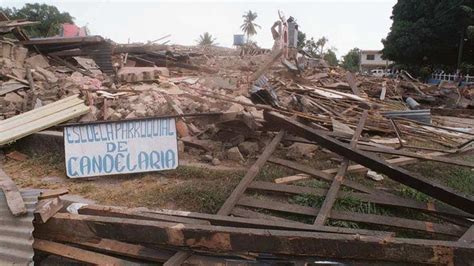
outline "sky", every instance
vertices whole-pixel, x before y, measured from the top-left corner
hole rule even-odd
[[[273,41],[270,29],[273,24],[278,18],[278,10],[283,11],[287,18],[291,16],[295,18],[301,31],[305,33],[307,37],[314,37],[316,40],[324,35],[329,41],[327,47],[335,47],[338,58],[354,47],[366,50],[383,49],[381,39],[386,37],[392,22],[390,18],[393,6],[397,0],[382,0],[360,1],[352,0],[276,1],[166,1],[115,1],[111,0],[105,1],[98,0],[92,1],[64,1],[38,1],[36,2],[56,5],[60,11],[69,12],[75,19],[75,23],[80,26],[87,26],[92,34],[101,35],[118,43],[137,42],[144,42],[157,39],[171,33],[168,44],[194,45],[200,34],[207,32],[213,35],[220,46],[231,47],[234,34],[241,34],[240,26],[243,21],[242,16],[245,11],[251,10],[257,12],[258,16],[255,22],[262,27],[257,30],[257,35],[252,38],[260,47],[271,48]],[[0,7],[15,7],[19,8],[29,1],[20,1],[0,0]]]

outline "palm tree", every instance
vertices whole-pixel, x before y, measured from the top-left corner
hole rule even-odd
[[[247,35],[247,40],[248,42],[249,38],[257,33],[256,28],[261,28],[258,24],[254,23],[254,22],[257,17],[257,13],[250,10],[247,12],[243,14],[245,15],[241,16],[244,18],[244,22],[241,26],[242,31]]]
[[[215,40],[217,39],[213,37],[210,33],[206,32],[200,36],[198,41],[197,39],[198,45],[203,46],[208,46],[215,45]]]

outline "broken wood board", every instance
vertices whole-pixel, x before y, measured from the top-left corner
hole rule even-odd
[[[5,120],[0,121],[0,126],[3,130],[0,134],[0,145],[4,145],[31,134],[61,123],[89,112],[89,108],[85,105],[83,100],[79,99],[77,94],[61,100],[30,111]]]
[[[13,216],[17,216],[21,215],[26,214],[27,210],[25,204],[21,195],[16,185],[6,173],[0,168],[0,186],[3,191],[4,195],[5,195],[7,204]]]
[[[42,223],[46,223],[50,217],[51,217],[55,214],[62,208],[63,208],[64,204],[60,199],[59,197],[55,197],[57,198],[44,199],[39,201],[34,212],[35,222]]]
[[[264,114],[266,120],[270,123],[277,124],[292,133],[304,138],[317,142],[320,146],[338,154],[341,154],[352,161],[363,165],[377,172],[385,175],[393,180],[401,183],[446,203],[469,213],[474,214],[474,198],[470,195],[457,191],[438,182],[428,179],[397,166],[390,165],[382,159],[372,154],[356,149],[351,149],[349,145],[343,143],[331,137],[324,133],[315,130],[293,119],[272,111]]]
[[[96,265],[135,265],[131,262],[127,261],[117,258],[99,253],[94,252],[62,244],[40,239],[35,239],[33,246],[35,250],[51,254],[81,262]]]

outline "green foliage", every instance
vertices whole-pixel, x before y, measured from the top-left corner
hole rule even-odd
[[[419,67],[428,65],[437,66],[456,66],[460,41],[464,41],[463,60],[472,64],[474,60],[474,40],[465,37],[471,35],[471,30],[469,30],[469,26],[474,24],[474,0],[447,0],[443,1],[433,0],[399,0],[393,8],[392,16],[393,22],[391,30],[386,38],[382,40],[384,47],[382,51],[384,58],[392,60],[400,64]]]
[[[312,57],[317,58],[323,58],[326,52],[324,48],[328,41],[328,39],[324,36],[315,41],[313,37],[309,38],[311,39],[306,40],[306,36],[303,32],[302,34],[298,33],[298,48],[302,49],[305,53]]]
[[[338,65],[338,61],[337,57],[335,53],[332,49],[328,49],[326,53],[324,55],[324,60],[331,66],[336,66]]]
[[[347,70],[355,72],[359,70],[360,58],[360,49],[358,48],[352,48],[347,54],[342,57],[342,67],[346,69]]]
[[[215,40],[217,39],[213,37],[210,33],[206,32],[200,36],[198,40],[197,39],[198,45],[203,46],[208,46],[215,45]]]
[[[32,37],[44,37],[53,36],[59,34],[60,25],[64,23],[73,23],[73,17],[69,13],[65,12],[60,12],[55,6],[37,3],[31,4],[26,3],[23,7],[19,9],[15,8],[1,8],[0,6],[0,11],[2,11],[11,19],[26,19],[32,21],[37,21],[40,23],[38,24],[23,28],[29,36]]]
[[[303,49],[306,43],[306,34],[300,31],[298,31],[297,42],[297,47],[299,50]]]
[[[261,28],[259,25],[254,22],[258,16],[256,12],[252,12],[250,9],[249,11],[245,13],[242,17],[244,18],[244,22],[241,26],[242,31],[247,35],[247,39],[249,42],[250,37],[257,34],[257,28]]]

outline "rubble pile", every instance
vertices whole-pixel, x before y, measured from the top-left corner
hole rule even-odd
[[[118,120],[174,114],[208,113],[223,113],[228,115],[215,123],[192,121],[182,124],[179,137],[186,137],[188,143],[204,140],[214,141],[227,150],[227,156],[219,155],[220,159],[228,158],[235,161],[243,161],[242,156],[255,156],[263,146],[263,142],[255,142],[266,128],[262,126],[264,109],[272,109],[287,114],[293,114],[319,128],[333,131],[341,136],[351,137],[360,116],[364,110],[370,110],[370,117],[365,128],[374,138],[395,137],[393,126],[383,113],[398,111],[410,111],[405,99],[409,97],[419,102],[415,109],[438,108],[468,108],[472,103],[470,89],[452,90],[453,84],[425,85],[405,75],[394,78],[384,78],[365,76],[352,77],[352,84],[349,84],[348,73],[338,67],[329,68],[323,60],[306,59],[295,72],[292,63],[285,60],[280,64],[274,64],[264,76],[263,87],[275,94],[262,96],[252,92],[249,77],[264,64],[268,54],[248,55],[242,56],[221,50],[215,51],[210,48],[204,50],[198,47],[171,46],[163,51],[163,46],[155,47],[154,54],[162,54],[186,62],[186,68],[157,66],[140,66],[140,60],[134,61],[135,56],[124,54],[114,55],[113,60],[117,68],[117,74],[114,78],[101,72],[92,59],[85,57],[66,58],[70,64],[62,64],[53,58],[31,51],[20,45],[3,42],[1,62],[0,118],[5,119],[75,94],[80,94],[90,107],[90,112],[77,121]],[[400,133],[421,141],[430,141],[453,148],[467,140],[464,135],[453,137],[452,133],[438,130],[433,135],[433,129],[416,125],[416,121],[398,120]],[[296,158],[295,152],[289,147],[289,157]],[[249,140],[252,144],[252,149],[243,148]],[[435,117],[433,121],[442,125],[442,119]],[[240,124],[245,125],[244,130],[235,130]],[[214,73],[200,70],[201,66],[207,70],[214,69]],[[91,75],[83,74],[92,69],[95,73]],[[234,156],[236,148],[240,153]],[[359,93],[354,95],[353,88]]]

